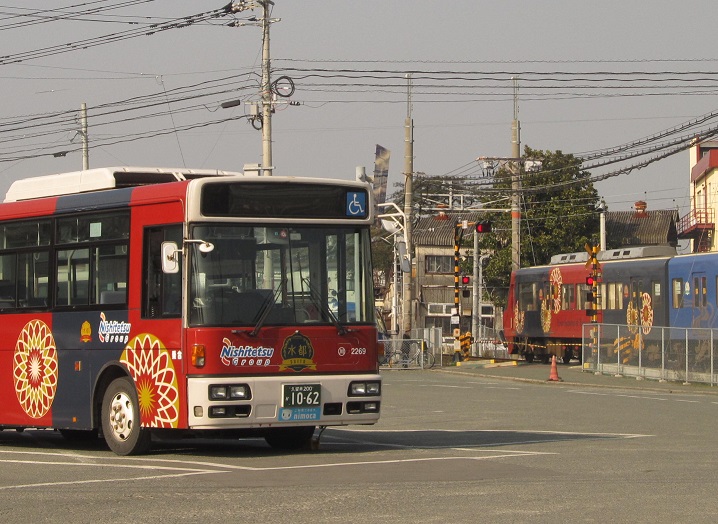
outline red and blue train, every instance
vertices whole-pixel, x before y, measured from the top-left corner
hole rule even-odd
[[[643,246],[608,250],[598,253],[601,275],[599,280],[596,319],[598,323],[626,325],[647,335],[656,327],[697,328],[718,328],[718,252],[677,255],[675,248],[668,246]],[[553,355],[567,363],[574,358],[581,359],[582,326],[592,320],[586,312],[593,308],[587,279],[592,271],[589,253],[556,254],[547,265],[519,269],[512,273],[507,304],[503,320],[505,337],[510,353],[523,355],[528,362],[538,359],[547,362]]]

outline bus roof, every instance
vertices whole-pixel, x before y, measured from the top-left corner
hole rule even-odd
[[[49,175],[23,179],[14,182],[10,187],[3,202],[13,202],[46,197],[81,193],[118,188],[157,184],[206,177],[237,176],[244,176],[242,172],[237,172],[203,169],[136,167],[105,167],[73,172]]]

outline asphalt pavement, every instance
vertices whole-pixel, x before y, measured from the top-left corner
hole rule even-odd
[[[592,371],[583,369],[583,365],[577,361],[573,361],[569,364],[557,363],[555,373],[552,373],[552,364],[528,363],[522,360],[504,361],[488,359],[484,360],[473,360],[432,368],[441,372],[461,373],[484,377],[537,383],[591,386],[595,387],[648,390],[681,393],[712,394],[718,395],[718,386],[701,383],[686,383],[673,381],[664,381],[626,376],[617,376],[609,374],[597,374]]]

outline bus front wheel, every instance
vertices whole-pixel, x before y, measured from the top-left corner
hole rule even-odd
[[[150,431],[140,426],[140,412],[138,398],[133,381],[128,377],[121,377],[112,381],[104,394],[102,408],[102,425],[103,435],[110,449],[118,455],[128,455],[141,454],[149,449],[151,438]]]

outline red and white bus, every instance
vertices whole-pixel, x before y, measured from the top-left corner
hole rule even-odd
[[[22,180],[13,184],[0,208],[0,429],[55,428],[68,438],[102,435],[113,452],[122,455],[146,452],[156,431],[229,436],[262,436],[273,447],[289,449],[307,445],[317,427],[377,423],[380,412],[381,394],[369,242],[373,208],[369,186],[360,182],[256,175],[200,170],[141,168],[103,168]]]

